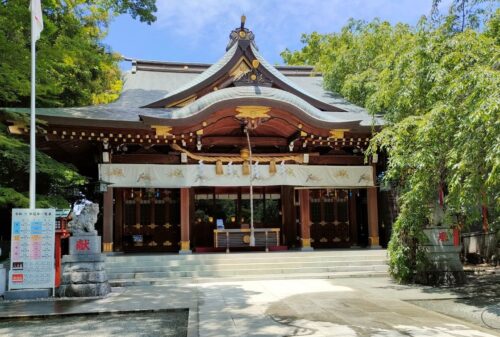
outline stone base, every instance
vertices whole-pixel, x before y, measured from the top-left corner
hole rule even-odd
[[[108,282],[98,283],[76,284],[65,284],[60,286],[57,290],[57,296],[62,297],[101,297],[105,296],[111,292],[111,288]]]
[[[101,254],[101,237],[96,235],[77,235],[79,236],[74,235],[69,238],[69,255],[86,255]]]
[[[416,282],[424,285],[437,286],[457,286],[462,285],[466,283],[466,277],[464,271],[444,271],[434,270],[436,271],[427,270],[417,274],[416,278]]]
[[[416,281],[421,284],[435,286],[443,285],[446,286],[454,286],[466,284],[466,278],[463,266],[460,260],[459,254],[461,250],[461,246],[445,245],[437,245],[422,246],[425,250],[429,263],[429,264],[426,270],[418,272],[416,276]]]
[[[187,255],[192,254],[192,250],[180,250],[179,253],[181,255]]]
[[[22,290],[16,290],[6,291],[3,295],[5,300],[20,300],[37,299],[46,298],[50,297],[52,293],[52,289],[24,289]]]
[[[57,290],[57,295],[61,297],[85,297],[104,296],[108,294],[111,290],[105,269],[105,254],[91,254],[83,255],[79,254],[77,255],[69,255],[63,256],[62,263],[62,270],[61,285]]]
[[[310,252],[314,251],[314,248],[310,247],[302,247],[301,246],[300,251],[306,252]]]
[[[3,266],[3,264],[0,264],[0,295],[1,297],[4,293],[6,288],[6,270]]]

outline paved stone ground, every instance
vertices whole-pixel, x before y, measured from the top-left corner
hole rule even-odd
[[[154,310],[178,308],[189,308],[189,320],[188,337],[260,336],[288,336],[341,337],[360,336],[390,337],[426,336],[453,337],[481,337],[500,336],[500,332],[414,305],[411,301],[448,301],[453,305],[463,300],[465,294],[445,289],[396,285],[387,277],[369,278],[276,280],[237,281],[229,282],[180,282],[167,285],[148,287],[135,287],[116,289],[111,296],[101,299],[66,300],[30,302],[0,302],[0,317],[25,316],[45,314],[107,312],[107,311]],[[102,324],[98,331],[103,336],[112,336],[115,330],[108,324]],[[39,331],[40,327],[47,325],[48,321],[28,327],[27,333]],[[0,331],[2,335],[11,331]]]
[[[457,294],[461,298],[453,299],[421,300],[412,302],[413,304],[454,317],[465,320],[484,327],[494,328],[500,331],[500,274],[498,274],[499,269],[490,274],[472,275],[468,275],[468,282],[465,286],[456,288],[450,289],[451,293]]]
[[[435,288],[407,287],[394,284],[385,278],[365,279],[256,281],[224,283],[201,284],[199,308],[200,336],[337,336],[341,337],[358,336],[395,337],[418,336],[441,336],[446,337],[459,336],[476,337],[499,336],[495,330],[482,328],[408,303],[408,299],[451,299],[461,297],[455,294]],[[221,325],[227,327],[224,331],[219,330]]]
[[[78,337],[85,337],[89,336],[98,337],[112,336],[129,337],[141,336],[156,337],[173,337],[186,336],[187,332],[188,318],[188,311],[171,311],[169,312],[160,312],[117,314],[85,315],[79,316],[27,319],[19,321],[0,322],[0,336],[11,337],[17,337],[21,336],[26,337],[63,337],[67,336]]]

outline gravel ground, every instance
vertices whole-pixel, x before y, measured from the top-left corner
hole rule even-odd
[[[112,336],[129,337],[135,336],[168,337],[183,337],[187,336],[188,311],[180,311],[115,314],[85,315],[63,317],[31,318],[27,320],[0,321],[0,336],[31,337],[59,337],[68,336],[77,337],[90,336],[94,337],[107,336]]]

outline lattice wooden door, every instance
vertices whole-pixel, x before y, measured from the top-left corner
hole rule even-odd
[[[349,191],[336,189],[335,190],[320,189],[316,190],[311,190],[310,200],[311,230],[311,243],[314,248],[344,248],[350,246],[349,211]]]
[[[126,189],[124,201],[123,246],[125,252],[179,252],[180,230],[180,215],[179,192],[177,189],[152,189],[147,190],[143,189]]]

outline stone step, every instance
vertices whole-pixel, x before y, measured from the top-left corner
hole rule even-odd
[[[122,279],[159,278],[202,277],[222,277],[248,275],[292,274],[313,273],[357,272],[387,272],[387,265],[374,265],[370,266],[351,266],[329,267],[283,268],[251,268],[254,266],[249,266],[246,268],[225,270],[175,271],[149,272],[108,272],[108,276],[109,280]]]
[[[185,262],[192,261],[201,261],[210,263],[210,261],[238,260],[253,261],[273,259],[296,259],[300,260],[305,259],[311,259],[315,260],[332,258],[337,259],[347,258],[351,259],[360,258],[371,258],[375,257],[386,258],[386,250],[376,249],[368,250],[356,250],[309,252],[271,252],[267,253],[263,252],[239,253],[223,253],[201,254],[180,255],[175,253],[167,254],[152,254],[136,255],[132,254],[114,255],[107,255],[107,262],[117,263],[124,262],[124,263],[152,261],[181,261]]]
[[[187,255],[171,254],[112,255],[108,256],[105,264],[110,283],[114,286],[125,286],[163,284],[171,282],[190,282],[202,280],[230,280],[300,278],[322,278],[367,276],[387,276],[388,269],[386,251],[365,249],[356,250],[346,249],[342,250],[303,252],[296,251],[274,252],[252,252],[196,254]]]
[[[246,275],[245,277],[237,276],[215,277],[182,277],[173,279],[171,278],[152,278],[130,279],[113,279],[108,282],[114,287],[148,286],[155,285],[182,284],[186,282],[194,282],[198,283],[211,282],[230,282],[237,281],[260,280],[300,279],[325,279],[346,278],[361,277],[359,278],[374,277],[386,277],[388,276],[387,272],[373,271],[368,272],[364,271],[358,272],[341,272],[319,273],[301,273],[279,274],[253,275]]]
[[[113,265],[120,266],[134,264],[162,264],[177,265],[202,264],[206,265],[210,264],[231,263],[235,261],[246,263],[255,263],[271,261],[278,262],[285,262],[294,261],[298,262],[317,261],[342,261],[365,260],[385,260],[386,256],[361,255],[339,256],[320,256],[316,255],[306,256],[295,256],[267,254],[260,257],[250,257],[233,254],[222,254],[218,256],[205,256],[194,258],[185,258],[185,259],[168,256],[153,256],[149,258],[143,258],[139,259],[138,257],[123,258],[119,258],[112,256],[108,256],[106,261],[107,265]]]
[[[110,264],[106,264],[106,269],[108,272],[151,272],[174,271],[215,271],[237,269],[245,269],[250,265],[254,268],[273,268],[292,267],[296,268],[315,267],[329,267],[331,268],[347,266],[368,266],[385,264],[385,260],[377,259],[372,260],[334,261],[294,262],[296,261],[274,262],[269,261],[249,264],[247,263],[234,263],[204,264],[169,264],[165,265],[157,264],[144,264],[140,265],[136,264],[125,264],[121,265]]]
[[[254,264],[258,265],[275,264],[290,264],[305,265],[315,263],[340,265],[361,264],[368,264],[386,261],[386,259],[380,258],[367,258],[347,259],[303,259],[299,260],[293,259],[267,259],[243,261],[235,259],[223,261],[158,261],[128,262],[116,262],[106,261],[106,269],[116,269],[134,267],[167,267],[174,268],[183,266],[186,267],[195,267],[200,266],[209,267],[230,266],[245,264],[243,265]]]

